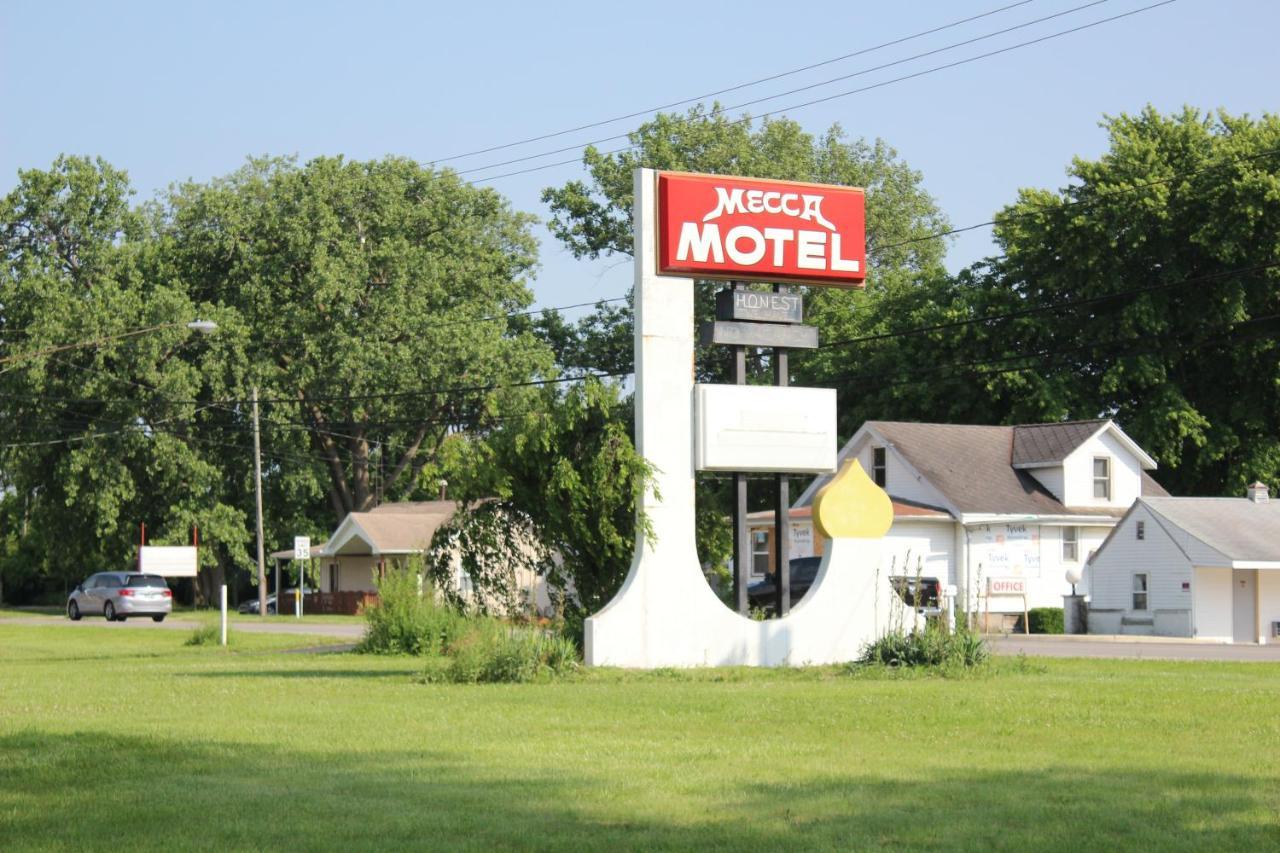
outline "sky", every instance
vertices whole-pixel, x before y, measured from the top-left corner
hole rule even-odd
[[[128,172],[141,202],[177,181],[225,175],[255,155],[342,155],[360,160],[400,154],[424,162],[641,111],[818,63],[1008,6],[1015,0],[840,2],[457,3],[409,2],[44,2],[0,5],[0,193],[14,187],[19,169],[46,168],[59,153],[98,155]],[[986,221],[1024,187],[1062,187],[1072,157],[1096,158],[1107,149],[1101,118],[1153,105],[1166,113],[1184,106],[1256,115],[1277,110],[1279,4],[1262,0],[1180,0],[1140,12],[1159,0],[1103,0],[1074,12],[1091,0],[1032,0],[975,21],[721,96],[726,107],[849,74],[849,79],[752,105],[751,113],[777,110],[816,134],[838,122],[851,137],[882,138],[915,170],[955,227]],[[536,143],[445,163],[504,194],[515,208],[549,219],[540,190],[586,174],[577,162],[510,177],[486,177],[575,158],[577,149],[506,166],[478,168],[627,132],[644,119],[631,118]],[[624,295],[632,279],[629,259],[577,261],[539,224],[542,265],[533,284],[537,306],[558,306]],[[954,237],[946,261],[953,271],[995,252],[988,228]],[[1133,15],[932,73],[927,70],[1128,12]],[[1057,13],[1060,17],[960,47],[949,46]],[[882,83],[873,89],[798,108],[801,102]],[[866,70],[929,51],[940,52],[875,71]]]

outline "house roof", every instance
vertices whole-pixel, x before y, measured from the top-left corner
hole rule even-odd
[[[1113,518],[1121,514],[1119,509],[1105,507],[1067,507],[1027,471],[1013,467],[1015,436],[1024,426],[998,426],[869,421],[864,425],[888,443],[959,512],[967,514],[1095,516]],[[1033,430],[1023,444],[1025,455],[1034,455],[1034,448],[1055,453],[1072,449],[1107,425],[1109,421],[1085,421],[1067,425],[1065,430]],[[1165,491],[1143,470],[1142,495],[1167,495]],[[811,489],[803,502],[808,504],[816,490]]]
[[[1020,425],[1013,428],[1011,462],[1015,467],[1024,466],[1059,464],[1073,451],[1102,429],[1109,421],[1102,419],[1095,419],[1057,423]]]
[[[891,498],[895,518],[929,519],[950,520],[952,515],[944,509],[898,498]],[[812,517],[812,507],[809,503],[802,506],[793,506],[789,512],[789,518],[794,519],[806,519]],[[771,509],[749,513],[748,520],[773,522],[774,513]]]
[[[348,554],[400,554],[420,552],[428,548],[436,530],[452,517],[459,505],[453,501],[420,502],[384,504],[370,511],[348,513],[325,547],[325,555]]]
[[[1185,498],[1165,496],[1139,499],[1156,515],[1224,555],[1231,562],[1280,562],[1280,501],[1255,502],[1247,498]]]

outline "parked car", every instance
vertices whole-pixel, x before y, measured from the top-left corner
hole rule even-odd
[[[915,607],[922,615],[935,615],[941,613],[941,586],[939,578],[909,576],[892,576],[890,580],[892,587],[907,606]],[[917,597],[917,580],[920,589]]]
[[[808,591],[815,579],[822,559],[819,555],[792,559],[789,563],[790,601],[792,606],[798,603]],[[748,603],[753,608],[759,608],[771,614],[775,611],[777,587],[775,573],[769,572],[764,579],[748,585]]]
[[[103,572],[91,576],[75,588],[68,598],[66,609],[68,618],[76,622],[85,615],[103,615],[107,621],[124,621],[130,616],[148,616],[160,623],[172,610],[172,592],[162,576],[132,572]]]
[[[239,613],[256,614],[259,612],[259,600],[256,596],[246,601],[241,603],[237,609]],[[277,593],[270,593],[267,598],[267,615],[276,615],[277,611]],[[318,590],[310,588],[306,588],[304,592],[304,606],[305,604],[305,596],[315,594]],[[296,592],[296,588],[286,588],[285,593],[291,596]]]

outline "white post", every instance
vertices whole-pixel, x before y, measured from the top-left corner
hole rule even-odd
[[[302,565],[299,561],[299,575],[297,585],[295,589],[295,617],[301,620],[302,614],[302,593],[304,580],[303,575]]]
[[[220,588],[220,622],[221,626],[220,637],[220,643],[223,647],[227,645],[227,635],[228,629],[227,618],[227,586],[223,583]]]

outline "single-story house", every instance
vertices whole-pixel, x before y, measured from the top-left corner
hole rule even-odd
[[[319,568],[318,589],[321,595],[339,593],[376,593],[376,581],[388,568],[404,566],[412,556],[426,554],[437,530],[451,520],[459,506],[454,500],[386,503],[366,512],[350,512],[322,546],[311,548],[312,558]],[[525,591],[525,600],[540,614],[549,614],[554,608],[545,580],[529,571],[518,571],[516,581]],[[473,594],[471,579],[455,558],[452,581],[465,597]],[[292,558],[292,551],[277,552],[281,557]]]
[[[886,573],[930,576],[957,587],[959,605],[975,613],[989,613],[991,628],[1010,627],[1025,607],[1062,606],[1062,595],[1072,592],[1065,571],[1080,570],[1137,497],[1167,495],[1149,474],[1157,463],[1110,419],[1011,426],[960,425],[870,421],[863,424],[839,452],[839,463],[854,457],[893,500],[894,522],[884,540],[881,567]],[[815,479],[790,508],[792,557],[821,554],[823,543],[814,536],[810,515],[814,495],[830,479],[828,474]],[[753,513],[749,520],[755,557],[752,573],[762,576],[773,556],[773,513]],[[1001,594],[1022,589],[1024,595]]]
[[[1243,498],[1139,497],[1089,562],[1086,574],[1089,580],[1088,629],[1090,633],[1178,636],[1238,643],[1280,643],[1280,501],[1270,501],[1267,486],[1255,482]]]

